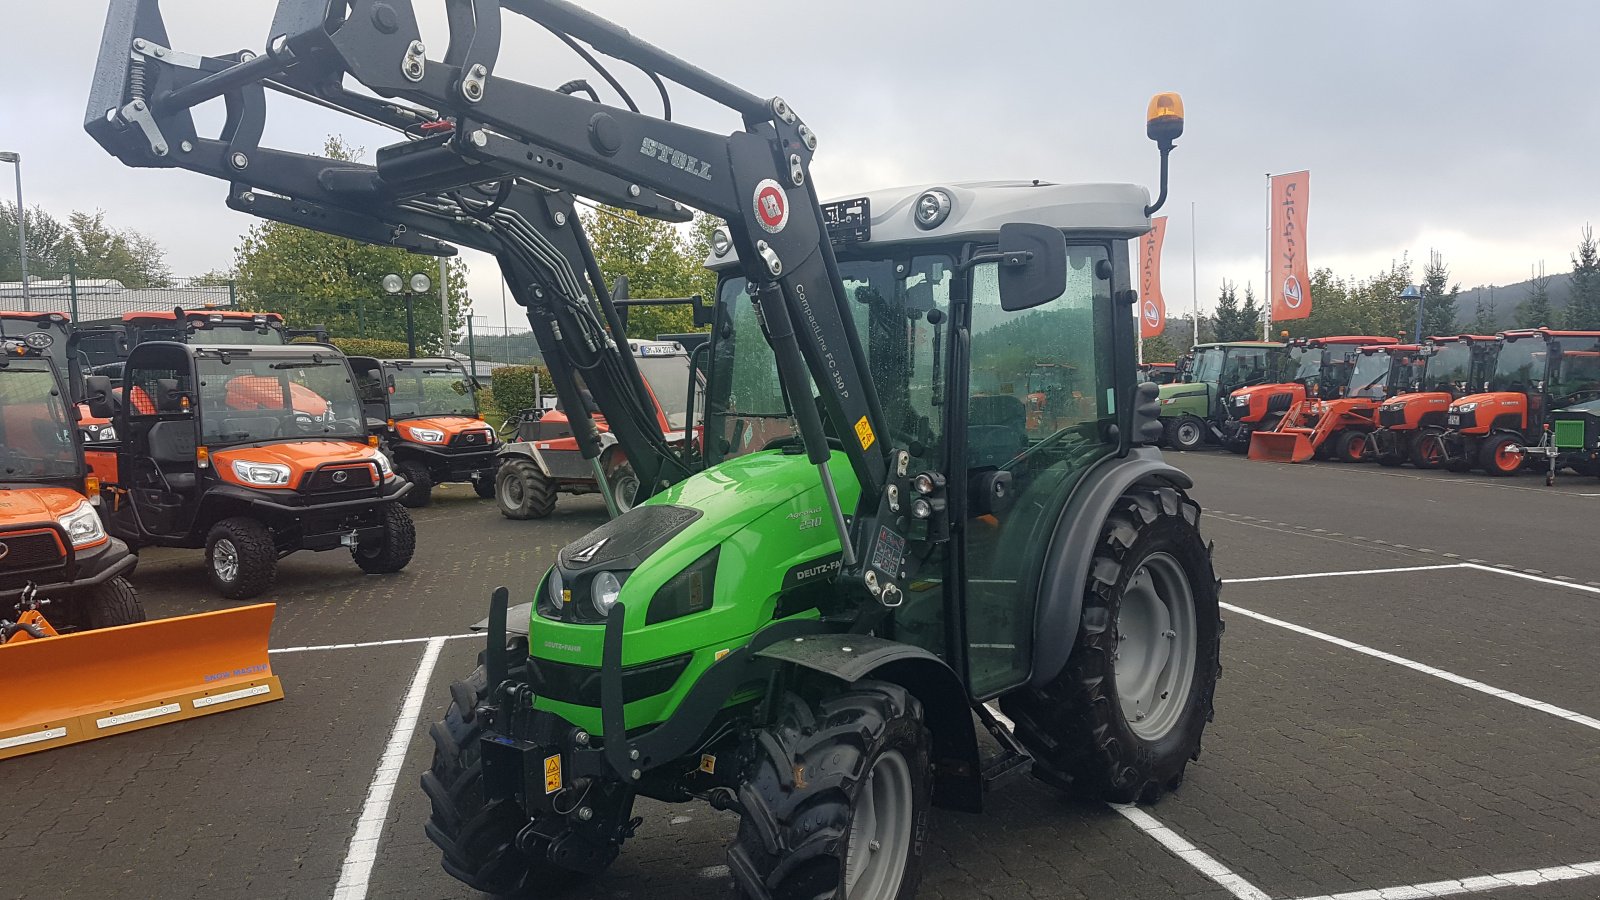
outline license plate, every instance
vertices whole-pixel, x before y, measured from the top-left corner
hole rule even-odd
[[[1458,415],[1447,416],[1447,425],[1454,426],[1459,426],[1461,423],[1461,417]]]

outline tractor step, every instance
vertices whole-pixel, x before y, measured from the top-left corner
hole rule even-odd
[[[974,709],[982,723],[1001,748],[998,754],[983,761],[980,772],[983,789],[987,791],[993,789],[1012,775],[1023,771],[1031,764],[1038,765],[1033,757],[1016,738],[1009,720],[1002,721],[1000,715],[986,704],[975,704]]]

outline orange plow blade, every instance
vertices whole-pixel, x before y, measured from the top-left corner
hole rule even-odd
[[[1248,453],[1248,459],[1265,461],[1295,463],[1303,462],[1312,458],[1314,449],[1311,443],[1304,434],[1293,432],[1254,432],[1251,437]]]
[[[268,640],[275,604],[251,606],[0,645],[0,685],[4,685],[4,703],[0,710],[0,760],[74,743],[284,698],[279,679],[270,672]]]

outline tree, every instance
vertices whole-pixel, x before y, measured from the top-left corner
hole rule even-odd
[[[30,277],[49,279],[61,278],[66,272],[70,243],[66,226],[38,206],[25,212],[28,252],[28,269]],[[0,205],[0,281],[20,282],[21,272],[18,226],[18,207],[14,204]]]
[[[1220,342],[1248,340],[1250,335],[1240,336],[1242,331],[1246,326],[1238,302],[1235,283],[1224,279],[1221,286],[1215,312],[1215,339]]]
[[[1490,285],[1487,289],[1479,291],[1473,320],[1469,326],[1470,333],[1480,335],[1494,335],[1499,329],[1494,302],[1494,286]]]
[[[1142,339],[1142,357],[1145,363],[1162,362],[1175,362],[1186,351],[1180,346],[1181,340],[1181,335],[1175,340],[1171,334],[1172,324],[1169,320],[1168,330],[1157,336],[1149,338]]]
[[[1533,271],[1529,284],[1529,297],[1517,306],[1515,316],[1518,326],[1525,328],[1547,327],[1553,322],[1553,311],[1551,307],[1548,289],[1550,276],[1546,275],[1542,260]]]
[[[581,217],[601,270],[611,281],[626,275],[630,299],[658,299],[699,295],[709,304],[715,300],[716,278],[703,264],[709,254],[710,236],[720,222],[712,217],[698,214],[686,232],[673,224],[643,217],[632,211],[601,207]],[[636,338],[653,338],[660,334],[696,331],[691,310],[688,306],[642,306],[629,309],[627,335]]]
[[[1415,320],[1415,306],[1400,299],[1400,294],[1410,282],[1410,261],[1405,257],[1391,263],[1388,269],[1365,279],[1348,280],[1334,276],[1330,269],[1313,270],[1311,281],[1311,315],[1292,324],[1293,333],[1300,338],[1344,334],[1380,336],[1411,335]]]
[[[1264,310],[1255,297],[1251,286],[1247,284],[1244,301],[1239,314],[1239,323],[1240,336],[1233,340],[1255,340],[1260,330],[1263,319]]]
[[[1448,287],[1449,270],[1438,251],[1431,251],[1429,263],[1425,269],[1421,291],[1423,296],[1422,327],[1422,336],[1448,335],[1456,333],[1456,303],[1460,288],[1459,283]]]
[[[1590,225],[1586,224],[1581,231],[1580,243],[1572,257],[1573,269],[1569,276],[1571,291],[1565,314],[1565,327],[1576,330],[1589,330],[1600,329],[1600,253]]]
[[[104,211],[92,213],[74,212],[70,214],[68,242],[76,275],[81,278],[111,279],[131,288],[162,286],[170,284],[171,274],[165,260],[164,251],[156,241],[132,229],[115,229],[106,224]]]
[[[427,295],[415,297],[415,331],[420,352],[439,352],[444,345],[438,301],[438,264],[434,258],[412,254],[402,248],[367,244],[272,221],[253,226],[236,249],[235,269],[242,306],[250,309],[281,312],[292,326],[326,324],[335,334],[398,341],[406,340],[405,297],[385,294],[380,282],[386,274],[396,274],[408,281],[414,273],[426,274],[435,285]],[[462,331],[469,302],[466,282],[467,266],[458,258],[448,259],[448,306],[451,332]],[[325,144],[324,155],[333,159],[357,160],[362,152],[331,136]]]

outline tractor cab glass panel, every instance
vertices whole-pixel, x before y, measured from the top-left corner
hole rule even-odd
[[[1516,340],[1505,340],[1499,350],[1493,374],[1488,380],[1488,392],[1530,392],[1535,390],[1535,384],[1545,381],[1548,350],[1546,342],[1536,337],[1523,337]]]
[[[1391,354],[1376,352],[1374,353],[1356,353],[1354,366],[1348,387],[1347,396],[1380,399],[1384,398],[1391,371]]]
[[[1585,398],[1600,390],[1600,342],[1578,338],[1564,337],[1560,340],[1561,348],[1559,370],[1552,376],[1549,392],[1559,405],[1566,405],[1562,401],[1572,401]]]
[[[1244,385],[1266,382],[1272,375],[1272,350],[1268,348],[1226,348],[1226,361],[1222,369],[1220,383],[1230,385]]]
[[[1226,353],[1225,348],[1208,348],[1199,352],[1193,360],[1187,380],[1200,383],[1213,383],[1219,381],[1223,370],[1224,357]]]
[[[1070,245],[1067,285],[1063,296],[1036,308],[1012,312],[1001,309],[996,264],[977,266],[972,274],[970,399],[966,459],[969,472],[993,467],[1011,473],[1011,502],[995,513],[966,522],[968,668],[974,695],[989,696],[1022,682],[1032,669],[1031,648],[1040,561],[1037,548],[1047,543],[1067,494],[1089,466],[1117,449],[1105,436],[1115,416],[1112,282],[1098,273],[1109,271],[1107,245]]]
[[[644,356],[636,359],[639,370],[673,430],[683,430],[689,426],[687,409],[689,382],[688,358],[679,354],[659,356]]]
[[[202,325],[186,332],[187,338],[162,338],[152,337],[158,330],[146,329],[146,340],[186,340],[189,344],[197,346],[273,346],[283,345],[282,335],[276,330],[266,326],[238,324]]]
[[[707,456],[712,463],[761,450],[772,441],[795,436],[796,431],[770,349],[765,340],[758,315],[747,291],[746,279],[737,277],[725,279],[719,287],[720,325],[724,328],[714,347],[711,369],[712,384],[706,407]]]
[[[1436,391],[1453,392],[1463,394],[1469,392],[1474,349],[1470,343],[1463,341],[1453,341],[1438,346],[1434,353],[1426,358],[1423,380],[1425,389]]]
[[[339,437],[364,440],[365,430],[360,404],[343,358],[320,355],[301,357],[249,357],[233,354],[208,352],[195,358],[202,408],[202,443],[216,445],[313,437]]]
[[[476,416],[476,409],[473,392],[463,367],[440,365],[431,367],[413,366],[399,366],[390,368],[388,374],[392,381],[389,400],[390,414],[396,419],[433,416]]]
[[[11,483],[74,477],[80,472],[77,449],[73,441],[73,427],[50,368],[41,361],[16,361],[0,369],[0,482]]]

